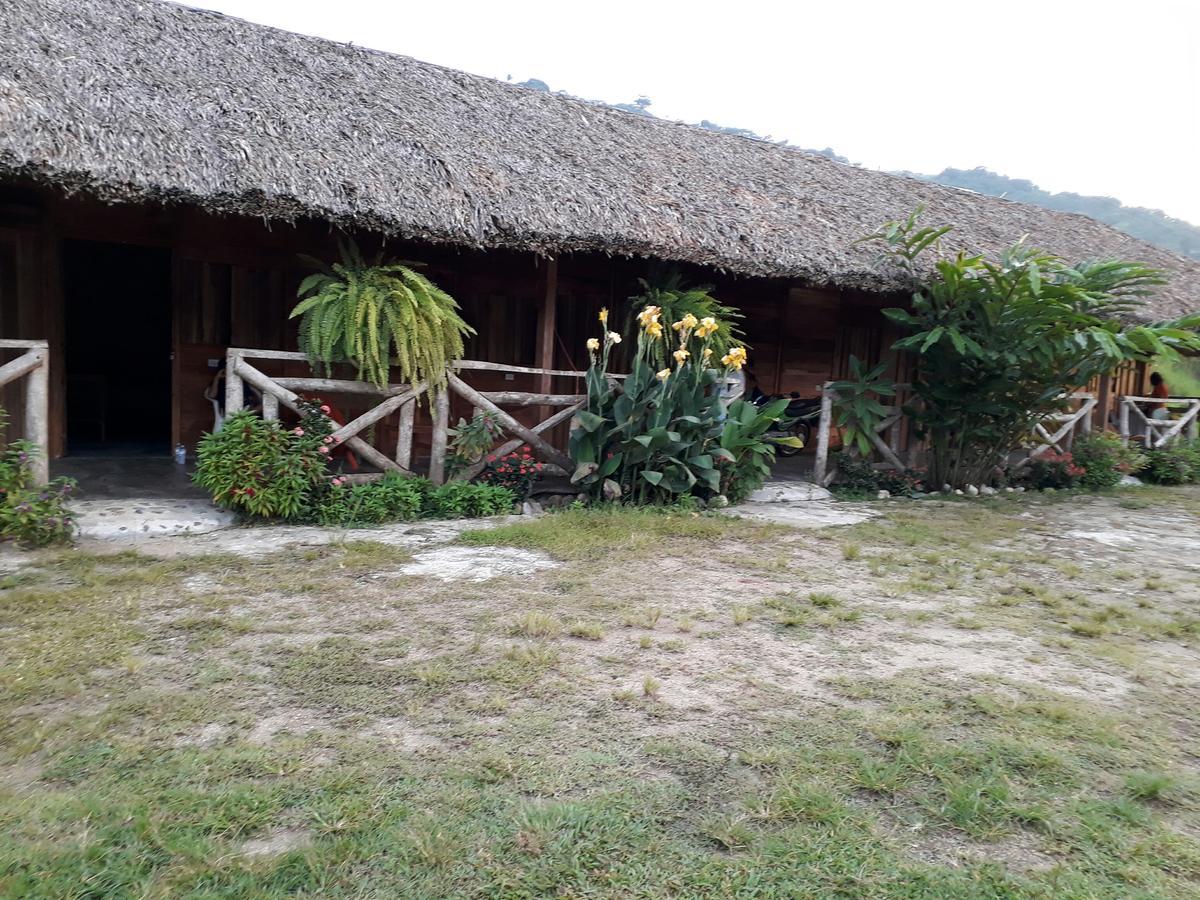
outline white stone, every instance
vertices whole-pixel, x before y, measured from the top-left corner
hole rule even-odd
[[[1144,482],[1140,479],[1134,476],[1126,474],[1122,476],[1120,480],[1116,485],[1120,487],[1139,487],[1144,485]]]
[[[1020,486],[1014,489],[1018,493],[1023,493],[1027,490],[1024,486]]]
[[[877,494],[877,499],[881,500],[885,500],[890,499],[891,495],[888,490],[880,490]]]
[[[988,496],[992,496],[998,493],[996,489],[990,486],[985,485],[979,488],[980,495]]]
[[[543,508],[541,504],[534,500],[526,500],[522,505],[522,515],[535,516],[540,514],[543,512]]]
[[[880,514],[868,508],[869,504],[857,504],[826,502],[813,502],[793,505],[770,502],[757,503],[747,502],[730,509],[731,515],[762,521],[766,521],[806,529],[812,529],[857,524]]]
[[[965,492],[961,489],[957,489],[953,491],[953,493],[958,496],[963,496]]]
[[[1010,487],[1005,487],[1004,490],[1007,493],[1014,493],[1015,491],[1014,487],[1008,486]]]
[[[461,581],[480,582],[503,576],[526,575],[539,570],[556,568],[559,564],[544,554],[514,548],[498,547],[447,546],[415,553],[412,561],[399,569],[402,574],[435,577],[445,581]]]
[[[980,493],[979,488],[972,484],[966,486],[966,494],[970,496],[979,496]]]
[[[235,513],[219,509],[206,500],[134,500],[125,501],[103,500],[73,500],[69,506],[75,517],[80,537],[105,540],[119,540],[155,536],[198,535],[230,527],[235,523]]]
[[[766,483],[747,498],[747,503],[782,503],[828,501],[833,499],[832,494],[825,488],[810,482],[798,481],[771,481]]]
[[[953,491],[951,484],[945,483],[942,487],[942,493],[952,493]]]

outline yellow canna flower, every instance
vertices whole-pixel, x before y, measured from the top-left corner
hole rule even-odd
[[[708,363],[714,351],[710,348],[706,347],[703,351],[703,362]]]
[[[673,357],[679,365],[682,365],[690,355],[687,350],[682,348],[677,350],[673,353]]]
[[[664,383],[671,375],[671,371],[668,367],[657,372],[656,375],[657,379]]]
[[[733,347],[726,355],[722,357],[722,363],[729,368],[740,370],[746,362],[747,356],[745,348],[741,347]]]
[[[613,331],[609,331],[606,335],[607,341],[613,344],[618,344],[621,342],[622,338],[620,334]]]
[[[677,331],[683,330],[690,331],[696,328],[698,321],[696,317],[691,313],[687,313],[681,320],[674,323],[672,327]]]
[[[594,337],[587,339],[586,346],[589,351],[598,351],[600,347],[600,340]]]
[[[609,312],[606,306],[600,310],[599,315],[599,320],[601,323],[606,325],[609,317]]]
[[[716,321],[714,317],[706,317],[700,320],[700,323],[695,332],[697,338],[704,338],[714,333],[719,329],[719,325]]]
[[[655,339],[661,338],[663,332],[663,327],[661,323],[657,321],[653,321],[645,327],[646,334]]]
[[[653,324],[657,324],[662,309],[658,306],[648,305],[638,314],[637,318],[639,323],[643,328],[648,329]]]

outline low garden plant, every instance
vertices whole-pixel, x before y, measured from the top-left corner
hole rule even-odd
[[[533,458],[529,446],[523,446],[514,451],[497,456],[491,454],[487,459],[487,466],[479,477],[480,482],[508,489],[519,500],[524,500],[529,496],[533,485],[543,470],[543,464]]]
[[[1145,451],[1146,464],[1141,476],[1151,482],[1166,485],[1179,485],[1200,482],[1200,441],[1180,442],[1161,448]]]
[[[74,519],[65,504],[76,485],[71,479],[57,479],[44,487],[34,484],[32,463],[42,450],[29,441],[14,441],[0,448],[0,541],[12,540],[24,547],[36,547],[69,542],[74,536]],[[0,434],[5,432],[8,420],[5,410],[0,407]]]
[[[1125,475],[1135,475],[1148,465],[1146,454],[1134,445],[1125,445],[1117,435],[1109,433],[1096,433],[1077,439],[1072,447],[1073,462],[1084,470],[1079,483],[1088,489],[1102,489],[1115,487]]]
[[[450,518],[485,516],[511,512],[518,496],[504,485],[452,482],[436,488],[426,480],[390,472],[373,481],[351,485],[346,477],[329,472],[328,459],[335,444],[327,408],[318,401],[304,405],[305,414],[295,427],[288,428],[275,421],[265,421],[249,410],[231,416],[220,431],[202,438],[194,480],[211,494],[215,504],[256,518],[315,523],[327,526],[362,526],[429,517]]]

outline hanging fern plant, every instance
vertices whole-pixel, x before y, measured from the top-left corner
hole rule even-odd
[[[289,318],[301,317],[299,339],[300,347],[314,365],[322,364],[328,374],[333,362],[349,362],[357,367],[359,378],[381,387],[388,385],[393,364],[398,370],[399,380],[415,386],[423,381],[435,392],[444,385],[449,364],[463,355],[464,337],[476,333],[461,317],[456,301],[413,268],[414,263],[384,262],[381,254],[368,262],[352,240],[338,240],[341,261],[330,265],[305,256],[319,271],[303,279],[298,290],[299,301]]]

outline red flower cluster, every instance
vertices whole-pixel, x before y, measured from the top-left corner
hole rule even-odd
[[[535,460],[528,445],[499,457],[494,454],[487,456],[488,465],[480,479],[488,483],[508,488],[519,497],[527,496],[529,489],[543,469],[543,464]]]
[[[1070,452],[1060,453],[1052,451],[1037,456],[1038,460],[1050,466],[1062,466],[1066,474],[1071,477],[1079,477],[1086,473],[1086,468],[1078,465],[1074,462],[1073,456]]]

